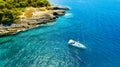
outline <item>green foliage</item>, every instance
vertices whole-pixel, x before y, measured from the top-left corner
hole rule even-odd
[[[19,10],[18,12],[17,9],[8,10],[6,7],[4,10],[3,8],[0,12],[1,18],[0,16],[1,23],[6,24],[4,23],[13,22],[17,22],[15,21],[19,20],[18,14],[19,16],[20,14]]]
[[[5,3],[4,2],[0,2],[0,9],[6,8],[5,7]]]
[[[29,6],[36,7],[44,7],[45,6],[46,7],[52,5],[46,0],[0,0],[0,23],[4,23],[2,24],[6,23],[11,22],[11,23],[16,22],[20,19],[19,18],[18,16],[22,13],[20,12],[23,12],[24,8],[27,7],[31,7]]]

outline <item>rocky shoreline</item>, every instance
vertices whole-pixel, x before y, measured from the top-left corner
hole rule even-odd
[[[10,26],[2,26],[4,25],[0,24],[0,36],[12,35],[17,33],[23,31],[33,28],[37,26],[41,26],[39,25],[44,24],[51,22],[53,22],[60,16],[65,15],[66,12],[65,11],[70,9],[66,7],[56,6],[49,6],[51,7],[47,7],[47,11],[46,8],[42,7],[44,8],[38,8],[40,9],[36,8],[32,8],[34,7],[28,8],[25,10],[28,11],[30,14],[31,9],[32,11],[30,15],[32,16],[26,17],[25,13],[26,15],[27,13],[27,12],[22,14],[20,17],[21,17],[21,18],[20,22],[11,24]]]

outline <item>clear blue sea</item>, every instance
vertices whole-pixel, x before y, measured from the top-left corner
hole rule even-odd
[[[3,37],[0,37],[0,67],[120,67],[120,0],[50,0],[50,2],[54,4],[63,6],[67,6],[71,8],[71,10],[67,11],[67,14],[57,19],[56,22],[45,25],[23,32],[20,33],[16,35]],[[67,43],[69,39],[73,39],[83,44],[88,48],[84,50],[73,47],[68,45]]]

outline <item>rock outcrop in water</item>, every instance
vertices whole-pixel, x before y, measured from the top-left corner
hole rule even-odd
[[[65,13],[65,10],[69,10],[69,8],[65,7],[51,6],[52,7],[48,7],[46,11],[45,8],[40,8],[38,9],[34,8],[29,8],[25,10],[30,11],[32,9],[31,16],[27,17],[27,15],[26,17],[24,12],[20,17],[21,17],[21,21],[17,23],[13,23],[12,25],[8,26],[6,26],[0,25],[0,36],[11,35],[11,34],[15,34],[19,32],[27,30],[31,28],[33,28],[37,26],[40,26],[40,24],[44,24],[55,21],[57,17],[58,18],[60,16],[65,15],[66,11]]]

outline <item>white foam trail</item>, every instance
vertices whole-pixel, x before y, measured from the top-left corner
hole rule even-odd
[[[63,16],[66,18],[70,18],[73,17],[73,14],[71,13],[67,13]]]

